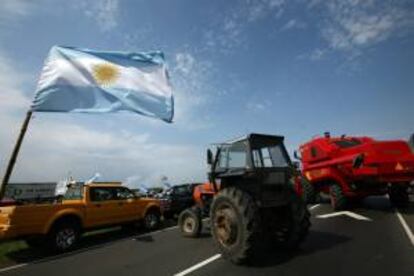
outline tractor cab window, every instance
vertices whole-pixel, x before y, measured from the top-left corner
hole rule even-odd
[[[229,146],[223,147],[220,154],[218,166],[222,168],[241,168],[246,167],[247,152],[246,154],[247,149],[246,145],[244,141],[240,141],[233,144]]]
[[[280,145],[275,145],[271,146],[268,146],[252,150],[253,156],[253,160],[255,167],[259,168],[262,167],[268,168],[277,167],[284,167],[288,166],[288,162],[287,161],[283,150]]]
[[[257,168],[263,167],[262,159],[260,155],[260,151],[258,150],[254,150],[252,151],[254,166]]]

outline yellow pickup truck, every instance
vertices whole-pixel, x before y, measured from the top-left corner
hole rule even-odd
[[[115,184],[93,184],[75,185],[69,186],[63,198],[48,203],[38,204],[33,203],[19,204],[4,207],[0,207],[0,239],[25,239],[30,246],[46,246],[53,250],[62,252],[72,249],[84,231],[116,225],[122,225],[140,222],[148,229],[153,230],[159,226],[161,213],[160,205],[157,199],[138,197],[128,188]]]

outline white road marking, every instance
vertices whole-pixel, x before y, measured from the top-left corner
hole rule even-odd
[[[309,210],[312,210],[320,206],[320,204],[316,204],[310,207],[309,206]]]
[[[0,269],[0,273],[2,273],[7,271],[16,269],[29,265],[41,262],[50,261],[55,259],[64,257],[69,255],[73,255],[79,253],[96,248],[99,248],[113,244],[127,240],[135,240],[137,238],[147,236],[152,234],[156,234],[169,231],[170,230],[178,228],[178,226],[172,226],[170,227],[164,228],[156,231],[144,233],[137,236],[135,236],[131,239],[131,237],[129,237],[117,240],[104,243],[98,245],[94,245],[86,247],[76,250],[65,253],[63,253],[56,255],[42,258],[35,260],[31,262],[23,263],[3,268]]]
[[[23,267],[28,265],[28,263],[23,263],[21,264],[20,264],[12,266],[7,267],[0,269],[0,273],[5,272],[11,270],[17,269],[18,268]]]
[[[185,270],[181,272],[174,274],[174,276],[183,276],[188,274],[210,263],[220,258],[221,256],[221,254],[217,254],[213,256]]]
[[[373,220],[369,218],[355,213],[354,212],[346,211],[343,211],[339,212],[335,212],[327,214],[315,216],[318,218],[323,218],[321,219],[334,217],[338,216],[342,216],[344,215],[358,220],[371,221]]]
[[[408,237],[412,245],[414,246],[414,235],[411,230],[407,223],[404,219],[400,212],[396,209],[395,208],[395,212],[400,222]]]

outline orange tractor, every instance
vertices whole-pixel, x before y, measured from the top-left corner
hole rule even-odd
[[[195,186],[193,190],[193,196],[194,206],[186,209],[180,213],[178,220],[178,225],[179,225],[183,235],[186,237],[198,237],[202,229],[202,218],[208,216],[209,211],[212,200],[214,196],[217,192],[214,188],[214,184],[209,182],[205,182],[205,183]]]

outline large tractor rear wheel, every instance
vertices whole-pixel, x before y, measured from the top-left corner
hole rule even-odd
[[[260,252],[262,241],[260,233],[260,216],[256,205],[250,195],[243,191],[234,187],[230,187],[222,190],[216,195],[212,203],[210,213],[212,235],[217,246],[223,257],[237,264],[243,263],[247,262]]]
[[[201,232],[202,226],[202,213],[200,209],[201,208],[194,207],[186,209],[180,213],[178,220],[178,225],[180,229],[183,236],[185,237],[189,237],[194,238],[199,237]]]
[[[389,191],[388,192],[389,198],[392,204],[397,207],[405,207],[409,204],[408,185],[400,185],[394,184],[389,187]]]
[[[273,213],[273,216],[276,216],[276,220],[273,225],[272,232],[273,237],[276,237],[276,241],[278,245],[284,248],[290,249],[294,249],[298,247],[300,243],[304,241],[308,234],[311,225],[310,218],[310,213],[305,203],[299,196],[292,192],[291,199],[287,206],[279,207],[276,212]]]
[[[334,210],[341,210],[345,209],[347,204],[347,200],[340,185],[336,184],[333,184],[330,188],[330,195],[331,205]]]

